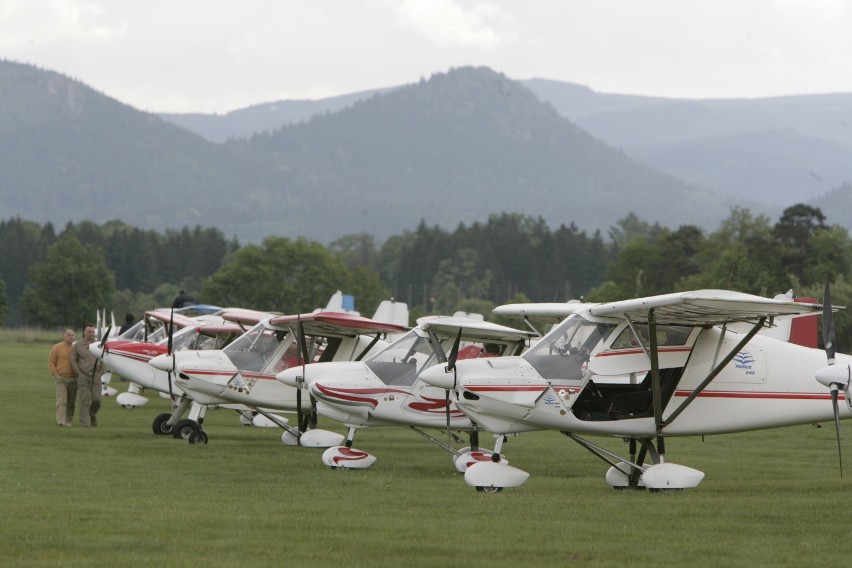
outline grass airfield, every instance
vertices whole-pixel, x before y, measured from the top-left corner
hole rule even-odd
[[[150,393],[148,406],[130,410],[104,398],[97,428],[58,428],[54,421],[54,383],[47,371],[47,357],[52,343],[0,334],[2,423],[0,435],[0,566],[310,566],[314,567],[485,566],[849,566],[848,535],[852,511],[852,420],[841,424],[846,475],[840,479],[833,424],[702,438],[667,439],[668,460],[705,471],[706,478],[696,490],[663,494],[613,490],[604,482],[605,464],[557,432],[540,432],[510,438],[504,449],[510,462],[532,474],[526,485],[497,494],[477,493],[455,472],[448,455],[406,428],[380,428],[358,432],[355,446],[379,456],[370,470],[338,471],[321,465],[321,451],[282,446],[279,430],[242,427],[233,411],[209,410],[205,424],[211,442],[203,447],[151,433],[152,418],[168,409],[168,401]],[[627,454],[620,439],[607,442],[610,449]],[[324,421],[321,426],[344,433],[339,424]],[[114,382],[121,392],[127,383]]]

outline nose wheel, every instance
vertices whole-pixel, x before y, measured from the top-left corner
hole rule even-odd
[[[188,438],[189,444],[196,445],[206,445],[209,439],[207,434],[201,430],[197,430]]]

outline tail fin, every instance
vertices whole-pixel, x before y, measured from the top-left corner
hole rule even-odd
[[[802,346],[812,348],[818,348],[818,313],[777,321],[775,327],[762,331],[761,334]],[[793,296],[792,290],[773,298],[779,300],[793,300],[799,303],[816,304],[817,300],[812,298],[798,297]]]
[[[409,311],[407,303],[390,300],[384,300],[379,305],[372,319],[380,322],[400,325],[405,326],[409,326]]]
[[[789,338],[789,342],[812,348],[818,348],[818,322],[817,314],[815,314],[791,319],[791,328]],[[798,297],[794,301],[802,303],[817,303],[817,299]]]

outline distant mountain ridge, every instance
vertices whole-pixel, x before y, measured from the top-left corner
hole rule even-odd
[[[807,95],[758,99],[717,99],[691,100],[599,93],[585,86],[545,79],[519,80],[542,101],[552,105],[558,112],[602,141],[623,151],[641,163],[705,189],[773,213],[793,203],[829,199],[852,178],[852,94]],[[286,125],[309,119],[311,115],[335,111],[374,95],[374,90],[350,96],[319,100],[309,107],[298,101],[283,101],[250,107],[258,118],[263,113],[264,119],[235,126],[240,110],[229,114],[232,137],[247,137],[252,133],[268,132]],[[833,221],[852,228],[852,213],[832,208],[828,217]],[[195,116],[201,123],[224,124],[221,116]]]
[[[268,235],[303,236],[326,242],[347,233],[368,232],[380,239],[415,228],[421,219],[452,230],[459,222],[472,223],[498,212],[516,212],[543,217],[551,226],[573,223],[586,230],[606,229],[630,212],[668,226],[690,223],[714,229],[735,200],[726,200],[649,168],[593,137],[540,100],[523,85],[487,68],[458,68],[409,85],[342,102],[338,111],[311,109],[314,115],[263,134],[225,144],[210,142],[155,115],[136,110],[57,73],[2,60],[0,74],[0,219],[16,216],[61,224],[68,220],[117,218],[144,228],[161,229],[195,225],[214,226],[245,241],[255,242]]]
[[[524,83],[564,115],[596,137],[624,151],[647,165],[727,196],[746,196],[757,201],[788,205],[797,201],[810,201],[852,180],[852,94],[808,95],[759,99],[685,100],[601,94],[565,83],[536,79]]]
[[[181,127],[200,135],[209,141],[220,143],[236,138],[248,138],[255,134],[274,130],[283,126],[309,120],[313,115],[337,112],[357,102],[392,89],[376,89],[317,100],[292,100],[259,104],[229,112],[222,115],[197,113],[159,113],[160,117]]]
[[[323,208],[342,207],[340,214],[348,213],[348,233],[358,225],[377,226],[385,222],[388,207],[411,228],[421,218],[447,226],[482,220],[481,211],[512,211],[543,217],[553,225],[573,223],[585,229],[606,228],[621,216],[617,211],[633,211],[642,218],[667,224],[702,223],[709,218],[721,219],[728,209],[711,195],[646,168],[595,139],[544,104],[523,86],[487,68],[461,68],[364,100],[338,113],[317,116],[305,123],[286,126],[270,134],[258,134],[243,145],[248,153],[266,157],[288,171],[290,181],[311,179],[313,185],[332,196],[353,195],[359,208],[353,210],[348,201],[323,200]]]

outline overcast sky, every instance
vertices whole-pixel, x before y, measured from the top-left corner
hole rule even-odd
[[[540,77],[582,84],[601,92],[693,98],[716,97],[758,97],[794,94],[852,92],[852,0],[0,0],[0,57],[64,73],[141,110],[160,112],[225,112],[258,103],[284,99],[320,98],[362,90],[406,84],[458,66],[485,65],[514,79]]]

